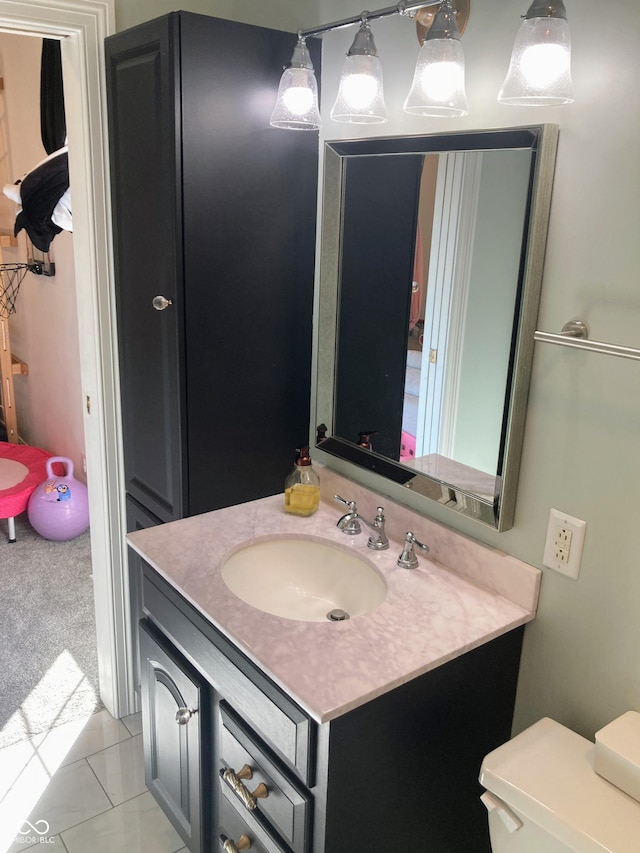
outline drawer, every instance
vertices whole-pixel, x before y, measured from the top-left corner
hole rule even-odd
[[[250,827],[242,814],[238,812],[232,804],[226,797],[222,796],[220,800],[218,828],[216,834],[217,842],[212,849],[218,853],[240,853],[244,850],[249,850],[253,853],[286,853],[285,849],[273,842],[255,822]]]
[[[279,766],[276,759],[270,755],[268,749],[251,730],[247,728],[224,700],[220,705],[219,767],[218,772],[221,787],[225,795],[235,803],[237,809],[247,812],[246,819],[250,826],[256,820],[269,834],[274,832],[296,853],[306,853],[309,844],[311,809],[311,795]]]
[[[313,784],[315,724],[296,703],[274,684],[205,618],[188,603],[148,565],[144,563],[143,572],[142,595],[144,613],[153,620],[218,692],[232,700],[235,709],[297,774],[308,786]]]

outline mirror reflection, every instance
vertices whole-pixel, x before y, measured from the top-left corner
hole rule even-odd
[[[499,527],[507,448],[512,437],[514,392],[527,385],[530,362],[516,369],[525,285],[529,288],[528,313],[537,308],[537,287],[530,274],[533,205],[539,192],[539,138],[534,128],[509,131],[335,143],[327,143],[321,291],[317,422],[326,422],[330,438],[320,444],[321,449]]]

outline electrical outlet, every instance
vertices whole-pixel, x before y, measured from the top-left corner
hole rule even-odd
[[[554,559],[563,564],[568,564],[570,552],[570,549],[561,547],[557,545],[557,539],[556,541],[554,551]]]
[[[85,474],[87,473],[87,468],[86,457],[85,453],[82,453],[81,456],[82,465],[82,469]]]
[[[586,522],[551,508],[543,558],[543,565],[574,579],[578,578],[586,529]]]
[[[560,527],[556,532],[555,540],[561,547],[569,549],[571,545],[572,533],[570,529],[566,527]]]

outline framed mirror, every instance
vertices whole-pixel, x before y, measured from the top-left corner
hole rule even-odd
[[[549,214],[558,131],[553,125],[404,137],[325,142],[321,253],[316,312],[314,427],[318,427],[315,458],[400,501],[410,490],[412,507],[427,511],[431,500],[504,531],[512,526]]]

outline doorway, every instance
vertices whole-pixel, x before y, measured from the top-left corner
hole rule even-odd
[[[69,164],[74,220],[73,252],[76,269],[81,270],[76,287],[84,426],[87,462],[91,475],[88,485],[90,513],[92,521],[91,554],[93,564],[99,675],[102,701],[113,716],[119,717],[135,711],[133,681],[129,665],[131,642],[128,620],[128,589],[125,570],[124,515],[117,362],[114,320],[110,218],[106,132],[103,39],[115,29],[113,0],[77,0],[71,9],[64,0],[49,0],[46,7],[38,0],[0,0],[0,31],[60,39],[61,45],[70,156]]]
[[[53,240],[47,254],[37,255],[24,230],[12,238],[22,185],[13,183],[58,149],[51,162],[65,161],[58,151],[64,144],[64,123],[43,138],[41,130],[41,65],[45,40],[34,36],[2,32],[0,36],[0,183],[4,185],[0,203],[2,286],[6,288],[12,268],[24,267],[14,278],[5,314],[11,304],[10,318],[3,320],[3,343],[10,357],[19,355],[20,374],[13,377],[13,387],[2,400],[7,439],[46,449],[69,461],[58,474],[85,480],[84,426],[82,413],[76,287],[71,224],[57,211],[56,218],[66,226]],[[2,597],[8,609],[2,623],[0,658],[5,688],[1,700],[0,748],[80,717],[86,717],[102,706],[97,698],[97,654],[89,532],[63,542],[51,542],[34,533],[23,514],[17,521],[17,543],[9,547],[2,541]],[[82,489],[73,485],[68,493],[76,504],[56,503],[51,509],[62,509],[58,520],[67,520],[66,506],[74,506],[82,527]],[[49,515],[52,533],[68,535]],[[43,249],[49,237],[38,230]],[[58,41],[47,44],[47,50],[58,48]],[[42,258],[39,275],[33,262]],[[29,272],[24,271],[25,262],[32,262]],[[1,450],[11,454],[13,445]]]

